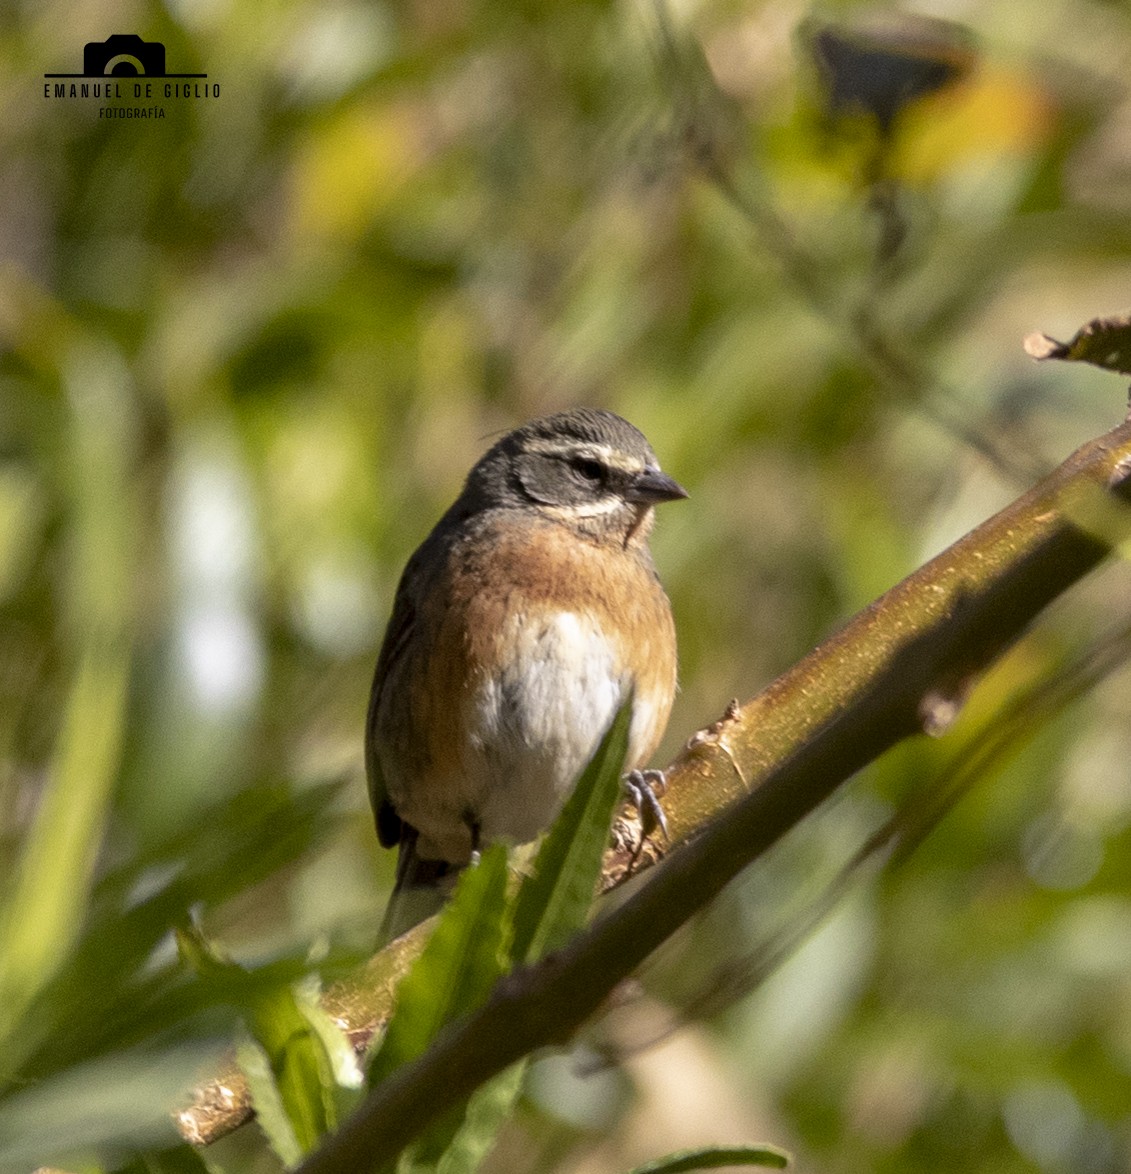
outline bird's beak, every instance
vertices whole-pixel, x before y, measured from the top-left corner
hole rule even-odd
[[[648,505],[685,498],[689,496],[687,491],[671,477],[657,468],[646,467],[643,471],[635,475],[624,495],[629,502]]]

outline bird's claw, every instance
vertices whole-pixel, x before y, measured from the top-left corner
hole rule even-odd
[[[646,840],[659,829],[666,841],[670,840],[666,818],[659,800],[666,791],[666,780],[662,770],[632,770],[622,781],[623,788],[639,813],[641,825],[641,835],[629,861],[628,874],[633,872]]]

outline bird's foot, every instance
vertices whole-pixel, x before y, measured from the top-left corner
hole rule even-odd
[[[666,791],[666,780],[662,770],[632,770],[622,781],[622,786],[639,813],[641,825],[640,838],[630,858],[627,872],[630,876],[635,869],[646,840],[657,830],[661,831],[665,841],[669,840],[667,821],[659,800]]]

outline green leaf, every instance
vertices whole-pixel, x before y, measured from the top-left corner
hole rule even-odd
[[[505,846],[498,843],[485,850],[478,864],[463,871],[453,897],[441,915],[427,946],[398,989],[396,1007],[384,1039],[369,1068],[369,1083],[373,1085],[424,1051],[443,1027],[484,1002],[496,980],[506,971],[505,927],[507,922],[507,854]],[[436,1123],[402,1155],[397,1167],[400,1171],[433,1170],[455,1139],[464,1136],[466,1110],[461,1107]],[[481,1089],[469,1103],[470,1107],[486,1091]]]
[[[295,986],[296,1001],[299,1011],[319,1040],[332,1069],[335,1084],[343,1088],[358,1089],[364,1084],[364,1077],[358,1062],[358,1057],[348,1036],[338,1023],[324,1008],[321,1001],[321,985],[312,977]]]
[[[322,1038],[334,1027],[327,1017],[317,1012],[318,982],[311,976],[301,982],[261,988],[244,968],[228,960],[196,927],[178,930],[177,939],[182,955],[205,977],[230,979],[237,996],[243,986],[246,1027],[251,1037],[238,1048],[238,1059],[248,1079],[253,1104],[273,1147],[285,1164],[294,1164],[338,1124],[334,1057]]]
[[[396,1005],[386,1035],[369,1068],[368,1081],[372,1086],[422,1053],[445,1025],[483,1003],[505,966],[504,931],[507,880],[506,847],[498,843],[484,851],[478,865],[464,869],[451,902],[446,906],[428,943],[398,989]]]
[[[300,998],[293,987],[280,987],[256,998],[249,1020],[249,1026],[256,1039],[266,1050],[283,1104],[302,1152],[306,1153],[313,1149],[324,1135],[336,1126],[333,1069],[318,1034],[311,1027],[300,1005]]]
[[[738,1146],[734,1147],[708,1147],[681,1151],[636,1167],[630,1174],[683,1174],[681,1172],[713,1169],[735,1166],[753,1166],[780,1169],[787,1168],[790,1159],[787,1153],[775,1147],[763,1146],[754,1147]]]
[[[339,781],[294,791],[279,783],[265,781],[202,810],[198,823],[123,861],[97,882],[88,907],[82,937],[0,1047],[0,1067],[18,1081],[40,1083],[73,1065],[133,1046],[153,1033],[154,1023],[167,1030],[196,1019],[204,1008],[245,1000],[250,987],[294,982],[311,969],[305,952],[258,968],[253,976],[220,970],[203,981],[186,982],[183,967],[174,961],[154,967],[149,958],[172,926],[183,922],[191,906],[215,907],[309,851],[337,828],[341,819],[334,802],[342,787]]]
[[[247,1033],[236,1046],[237,1062],[247,1081],[258,1124],[276,1154],[287,1167],[297,1165],[304,1153],[287,1112],[266,1050]]]
[[[131,647],[123,640],[103,646],[94,641],[84,654],[71,689],[49,779],[16,873],[16,882],[0,916],[0,1040],[16,1027],[35,994],[66,961],[79,934],[86,907],[90,880],[117,771],[124,722]]]
[[[532,961],[559,945],[586,922],[608,839],[612,811],[621,793],[620,779],[626,754],[632,699],[620,709],[539,851],[532,876],[525,881],[516,900],[513,919],[515,936],[509,956],[517,961]],[[453,1114],[440,1122],[403,1155],[397,1169],[403,1174],[433,1169],[442,1174],[472,1174],[485,1158],[518,1099],[526,1064],[519,1063],[478,1090],[462,1113]],[[501,948],[505,935],[499,925],[504,915],[505,901],[499,900],[497,918],[491,925]],[[443,930],[443,920],[432,940]],[[481,903],[479,915],[487,908]]]
[[[515,908],[512,956],[518,963],[534,961],[559,946],[585,924],[592,903],[609,834],[612,812],[621,794],[621,776],[627,752],[633,698],[629,697],[617,714],[536,856],[533,874],[523,883]]]
[[[479,1088],[470,1098],[463,1109],[450,1113],[411,1144],[397,1161],[397,1174],[475,1174],[493,1147],[500,1130],[510,1115],[521,1092],[526,1068],[526,1061],[516,1064]]]
[[[631,710],[631,698],[618,712],[537,855],[533,874],[524,882],[515,903],[514,924],[516,936],[509,954],[517,961],[532,961],[559,945],[584,924],[590,909],[608,837],[612,811],[621,793],[620,779],[626,754]],[[440,1174],[473,1174],[490,1151],[501,1128],[510,1115],[520,1093],[526,1065],[520,1062],[480,1088],[468,1103],[465,1112],[448,1117],[415,1143],[399,1162],[400,1174],[433,1169]]]
[[[527,1064],[523,1060],[479,1088],[469,1100],[463,1124],[445,1149],[436,1167],[438,1174],[474,1174],[493,1147],[500,1130],[510,1116],[521,1092]]]

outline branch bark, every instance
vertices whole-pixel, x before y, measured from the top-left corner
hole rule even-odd
[[[1044,607],[1106,557],[1112,537],[1083,530],[1076,520],[1093,513],[1099,488],[1131,496],[1131,422],[1084,446],[1046,480],[891,590],[756,698],[690,744],[672,767],[671,791],[681,821],[708,820],[698,837],[672,854],[632,898],[594,924],[561,952],[502,981],[484,1008],[446,1030],[427,1053],[373,1090],[354,1115],[299,1168],[301,1174],[334,1174],[375,1169],[393,1158],[419,1132],[489,1079],[538,1047],[565,1042],[597,1010],[608,993],[742,870],[861,767],[898,741],[916,732],[940,733],[949,723],[974,679],[1015,640]],[[718,780],[729,776],[736,802],[718,819]],[[696,802],[697,780],[710,782],[706,802]]]
[[[1114,535],[1084,528],[1081,520],[1099,516],[1107,491],[1131,499],[1131,421],[1079,449],[1049,477],[886,593],[746,705],[732,704],[716,723],[694,735],[667,771],[666,811],[674,852],[639,891],[552,958],[509,977],[480,1012],[449,1029],[426,1055],[375,1089],[352,1118],[301,1168],[302,1174],[368,1169],[392,1157],[430,1120],[459,1102],[483,1081],[539,1046],[565,1042],[622,979],[741,871],[866,763],[908,735],[945,732],[974,681],[1020,635],[1045,606],[1101,562],[1110,551]],[[408,967],[428,933],[420,927],[375,957],[358,979],[327,993],[328,1007],[360,1043],[387,1019],[396,975]],[[198,1104],[177,1117],[184,1136],[202,1143],[224,1134],[251,1114],[244,1090],[224,1077],[198,1090]],[[627,853],[621,847],[606,857],[605,888],[614,887],[624,876]],[[660,852],[650,843],[640,866],[656,863]],[[208,1108],[221,1085],[222,1112]]]

